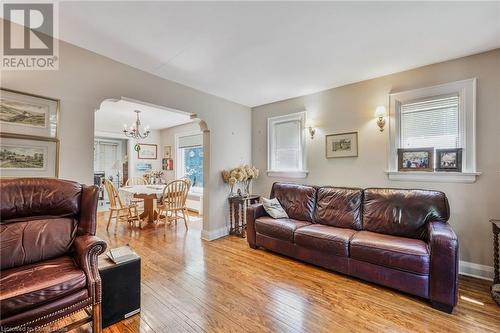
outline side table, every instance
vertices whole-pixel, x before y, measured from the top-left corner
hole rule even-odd
[[[496,303],[500,306],[500,284],[499,261],[499,244],[500,224],[500,220],[496,219],[489,220],[492,224],[492,228],[494,240],[494,269],[494,280],[491,289],[492,296]]]
[[[98,257],[98,269],[101,277],[102,289],[102,327],[104,328],[140,312],[140,291],[141,269],[141,260],[139,256],[124,262],[116,264],[104,254]]]
[[[258,203],[260,199],[260,195],[252,195],[244,197],[240,196],[228,197],[229,204],[230,224],[230,234],[235,235],[241,237],[245,237],[246,227],[246,210],[247,206],[256,203]]]

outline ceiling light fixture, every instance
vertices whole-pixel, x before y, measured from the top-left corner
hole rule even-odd
[[[144,132],[141,133],[141,123],[139,115],[142,112],[138,110],[135,110],[136,115],[136,119],[135,123],[131,125],[129,129],[126,128],[128,128],[127,124],[124,124],[124,128],[123,131],[125,135],[126,136],[137,140],[140,139],[145,139],[150,133],[149,125],[145,127]]]

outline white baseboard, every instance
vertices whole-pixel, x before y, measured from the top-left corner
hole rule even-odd
[[[473,277],[486,280],[492,281],[494,275],[492,266],[483,265],[464,261],[459,261],[459,274]]]
[[[204,240],[210,241],[229,235],[229,229],[226,225],[224,227],[210,231],[202,230],[201,234],[201,238]]]

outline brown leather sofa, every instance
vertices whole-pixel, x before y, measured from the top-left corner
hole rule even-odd
[[[273,183],[271,198],[277,197],[288,215],[289,219],[274,219],[267,215],[262,204],[251,205],[247,211],[247,239],[251,248],[263,248],[335,271],[389,287],[430,300],[434,308],[451,313],[457,301],[458,275],[458,240],[447,221],[449,217],[449,205],[444,193],[436,191],[372,188],[367,189],[322,187],[280,183]]]
[[[83,309],[92,309],[89,316],[69,326],[70,329],[77,325],[93,321],[93,332],[101,332],[101,284],[97,266],[97,256],[105,250],[106,243],[95,236],[98,187],[81,185],[75,182],[53,179],[20,178],[20,179],[0,179],[0,308],[0,332],[25,332],[35,330]]]

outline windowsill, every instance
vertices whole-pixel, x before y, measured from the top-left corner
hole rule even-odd
[[[481,175],[481,172],[450,172],[438,171],[434,172],[416,171],[386,171],[387,176],[390,180],[399,181],[406,181],[429,182],[443,182],[466,183],[475,183],[477,176]]]
[[[296,171],[292,171],[272,170],[267,170],[267,174],[269,177],[284,178],[306,178],[308,174],[309,170]]]

